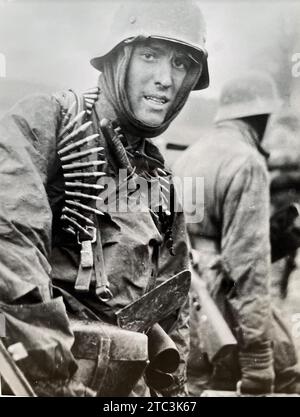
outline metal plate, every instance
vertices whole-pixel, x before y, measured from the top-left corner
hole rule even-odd
[[[146,294],[136,301],[121,309],[116,313],[118,324],[121,328],[134,331],[140,332],[145,330],[152,326],[159,321],[167,317],[182,306],[185,301],[189,291],[191,279],[190,270],[185,270],[170,278]]]

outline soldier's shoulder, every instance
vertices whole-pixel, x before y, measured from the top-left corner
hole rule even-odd
[[[70,107],[70,106],[74,101],[74,99],[78,99],[78,98],[80,95],[80,93],[71,89],[64,89],[66,90],[61,90],[57,91],[52,94],[52,99],[56,101],[61,107],[66,108]]]
[[[246,177],[249,175],[260,175],[263,173],[265,176],[267,172],[267,167],[264,158],[256,148],[245,145],[247,144],[242,144],[237,148],[236,147],[232,153],[224,154],[223,159],[223,171],[228,170],[232,171],[232,175],[243,175]]]
[[[12,120],[15,122],[24,123],[25,119],[29,125],[34,126],[39,126],[45,123],[52,123],[54,119],[57,119],[60,113],[60,107],[58,103],[54,100],[51,94],[41,93],[36,93],[27,95],[22,98],[15,103],[1,118],[1,124],[10,124]]]
[[[91,114],[93,108],[94,108],[95,104],[99,97],[100,91],[100,87],[96,86],[83,91],[75,90],[70,88],[66,90],[59,91],[53,94],[53,99],[58,102],[63,112],[77,113],[82,110],[85,110],[88,116]]]
[[[27,95],[18,100],[12,108],[13,111],[16,108],[42,108],[45,106],[49,106],[53,105],[53,99],[52,94],[42,93],[32,93],[34,94]]]

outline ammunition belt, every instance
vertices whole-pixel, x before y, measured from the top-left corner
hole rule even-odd
[[[89,292],[93,269],[95,271],[96,283],[96,293],[101,301],[106,301],[112,297],[105,272],[98,216],[104,215],[94,205],[97,200],[102,200],[99,194],[104,187],[96,181],[107,173],[100,171],[101,167],[107,163],[103,154],[104,147],[99,145],[99,133],[88,134],[93,126],[91,117],[94,106],[100,94],[100,89],[96,87],[89,90],[80,97],[74,92],[70,90],[74,97],[69,107],[62,106],[62,120],[58,136],[58,156],[61,162],[65,185],[65,202],[62,211],[61,220],[65,231],[77,237],[77,242],[81,246],[80,261],[75,287],[78,292]]]

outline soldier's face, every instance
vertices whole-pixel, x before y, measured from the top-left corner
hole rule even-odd
[[[191,60],[182,50],[170,43],[158,40],[149,40],[139,43],[135,46],[129,66],[127,78],[127,88],[129,103],[136,118],[140,121],[151,126],[159,126],[163,123],[168,112],[174,103],[177,94],[181,86],[191,64]]]

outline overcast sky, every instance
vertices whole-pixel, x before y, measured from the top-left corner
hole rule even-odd
[[[97,78],[97,72],[89,64],[89,59],[104,47],[105,39],[101,34],[109,30],[110,17],[118,5],[118,0],[96,0],[92,1],[68,0],[53,1],[41,0],[37,1],[27,0],[0,0],[0,52],[6,56],[7,77],[14,79],[22,79],[59,88],[71,87],[81,89],[93,85]],[[297,2],[289,1],[251,1],[238,0],[229,2],[225,0],[198,1],[206,19],[208,32],[207,45],[211,78],[211,87],[205,92],[198,93],[213,97],[219,93],[220,87],[226,79],[250,66],[255,69],[257,55],[274,47],[278,41],[278,34],[284,20],[285,27],[293,27]],[[159,0],[169,2],[172,8],[172,0]],[[152,1],[154,8],[156,0],[145,0]]]

